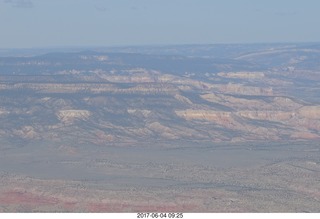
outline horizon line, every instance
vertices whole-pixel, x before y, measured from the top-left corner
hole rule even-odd
[[[130,44],[108,45],[72,45],[42,46],[18,47],[0,47],[0,50],[22,50],[43,49],[70,49],[91,48],[115,48],[136,47],[156,47],[177,46],[189,46],[222,45],[253,45],[274,44],[320,44],[320,41],[287,41],[269,42],[265,41],[267,42],[228,42],[206,43],[165,43],[143,44]]]

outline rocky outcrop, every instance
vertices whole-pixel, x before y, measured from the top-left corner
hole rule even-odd
[[[216,121],[219,119],[225,120],[231,118],[231,113],[229,112],[218,111],[200,110],[185,110],[181,111],[175,111],[175,113],[179,116],[184,118],[187,120],[192,120],[194,119],[199,120],[212,121]]]
[[[14,130],[13,133],[14,135],[20,137],[24,139],[37,139],[35,138],[39,137],[39,133],[37,133],[35,129],[33,128],[35,127],[29,126],[25,126],[17,130]]]
[[[74,121],[75,120],[84,120],[88,119],[91,114],[92,113],[87,110],[62,110],[57,113],[57,115],[58,119],[63,122],[66,123],[70,123]]]
[[[263,87],[245,86],[242,84],[237,84],[229,83],[226,85],[219,85],[218,87],[220,92],[226,93],[229,94],[245,95],[264,96],[273,96],[273,89],[270,87],[265,88]]]
[[[314,119],[319,120],[320,118],[320,106],[303,106],[305,107],[301,107],[298,112],[299,112],[299,116],[303,118]]]
[[[60,141],[101,144],[110,144],[160,140],[176,140],[187,139],[191,141],[229,141],[307,139],[317,139],[320,135],[320,110],[318,94],[319,73],[314,71],[267,69],[265,71],[232,69],[232,65],[224,66],[212,63],[205,59],[200,62],[187,58],[186,65],[193,61],[199,65],[191,65],[190,70],[179,71],[163,70],[157,65],[153,69],[147,64],[126,63],[127,56],[123,59],[101,54],[72,54],[70,59],[65,60],[58,57],[56,62],[46,58],[19,61],[15,64],[20,68],[33,66],[37,71],[19,73],[7,72],[0,75],[0,124],[0,136],[27,139],[49,139],[55,141]],[[209,63],[209,68],[202,68],[202,64]],[[51,72],[43,72],[43,65]],[[6,66],[5,62],[1,62],[0,66]],[[301,75],[306,78],[300,81]]]
[[[221,72],[217,74],[217,75],[221,77],[232,78],[251,79],[261,79],[265,77],[265,74],[262,72]]]
[[[314,118],[313,121],[304,116],[305,111],[294,111],[290,112],[282,111],[244,111],[232,112],[201,110],[196,110],[188,109],[190,110],[176,111],[175,112],[178,116],[199,125],[199,122],[204,125],[208,124],[215,124],[229,129],[235,131],[240,131],[245,134],[241,138],[237,137],[233,138],[233,141],[237,141],[241,139],[268,139],[277,140],[281,139],[281,135],[286,135],[290,134],[293,139],[311,139],[320,138],[320,117],[316,118],[318,111],[312,111],[314,114],[310,113],[307,117]],[[312,107],[313,110],[317,109],[317,107]],[[305,130],[310,130],[309,132]],[[313,131],[317,130],[317,132]]]
[[[282,122],[286,121],[285,122],[295,117],[296,115],[296,113],[292,112],[274,111],[241,111],[236,113],[239,116],[250,119],[257,120],[276,121]]]

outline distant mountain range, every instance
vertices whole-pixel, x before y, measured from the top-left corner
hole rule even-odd
[[[13,56],[0,57],[0,139],[8,144],[22,145],[28,142],[48,142],[60,145],[81,146],[96,145],[125,145],[148,144],[152,147],[152,142],[162,142],[174,146],[175,142],[187,141],[196,143],[207,142],[289,141],[304,140],[320,140],[320,44],[251,44],[249,45],[201,45],[142,47],[98,48],[84,51],[58,52],[40,55],[41,51],[23,52],[19,56],[16,50]],[[30,52],[38,55],[30,56]]]

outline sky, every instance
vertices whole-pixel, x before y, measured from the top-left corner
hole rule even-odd
[[[320,0],[314,0],[0,0],[0,48],[37,48],[60,47],[113,46],[142,45],[204,44],[227,43],[258,43],[281,42],[320,42]]]

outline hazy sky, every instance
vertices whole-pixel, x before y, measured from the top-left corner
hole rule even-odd
[[[126,45],[167,44],[213,43],[243,43],[266,42],[297,42],[320,41],[320,0],[314,0],[0,0],[0,48],[39,47],[72,46],[103,46]]]

